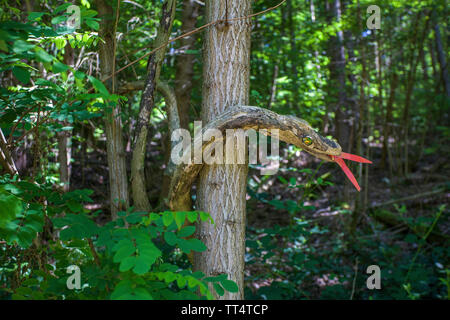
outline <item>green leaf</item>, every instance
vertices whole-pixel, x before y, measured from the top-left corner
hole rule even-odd
[[[137,257],[136,266],[133,270],[135,273],[140,274],[146,273],[150,268],[162,254],[161,250],[160,250],[149,240],[146,244],[138,243],[138,248],[139,256]]]
[[[134,299],[139,300],[153,300],[153,298],[149,292],[144,288],[136,288],[134,291]]]
[[[14,42],[13,47],[13,52],[20,54],[33,48],[34,48],[34,45],[27,42],[23,40],[18,40]]]
[[[22,211],[22,202],[19,198],[0,189],[0,227],[4,227],[7,223],[15,219]]]
[[[181,275],[178,275],[177,282],[178,287],[181,289],[186,286],[187,281],[185,277]]]
[[[48,62],[46,63],[53,61],[54,57],[46,52],[46,51],[41,48],[37,47],[36,48],[36,59],[41,62]]]
[[[223,296],[225,292],[224,291],[224,290],[221,285],[217,283],[213,283],[213,286],[219,296]]]
[[[224,289],[230,292],[235,293],[239,291],[239,289],[237,285],[234,281],[230,280],[223,280],[220,282]]]
[[[9,51],[8,48],[6,41],[2,40],[0,40],[0,49],[5,52],[8,52]]]
[[[101,93],[109,96],[109,92],[108,91],[104,85],[101,81],[92,76],[88,76],[88,78],[96,90]]]
[[[132,292],[133,288],[132,289],[133,284],[130,280],[126,279],[127,280],[123,280],[118,283],[115,288],[111,295],[111,299],[121,299],[123,296]]]
[[[54,11],[55,14],[66,10],[68,7],[72,5],[72,3],[68,2],[69,3],[65,3],[57,7]]]
[[[206,221],[210,220],[212,224],[214,224],[213,220],[209,213],[204,212],[200,212],[200,217],[202,221]]]
[[[136,261],[134,269],[133,267],[133,272],[139,275],[146,274],[144,273],[148,272],[151,266],[154,262],[154,261],[149,260],[147,256],[146,255],[143,255],[136,257]]]
[[[199,282],[200,281],[195,278],[191,276],[188,276],[187,279],[188,283],[188,287],[191,288],[193,288],[198,285]]]
[[[150,220],[153,221],[157,220],[161,218],[161,216],[155,213],[150,213]]]
[[[168,271],[166,272],[165,273],[164,279],[166,283],[170,283],[176,280],[177,279],[177,275],[175,273]]]
[[[119,269],[120,272],[124,272],[129,270],[135,266],[136,262],[136,257],[134,256],[129,256],[122,260],[120,264]]]
[[[190,244],[187,240],[183,239],[178,239],[178,243],[177,243],[181,251],[187,254],[189,254],[191,251],[191,246]]]
[[[88,26],[96,31],[100,30],[99,29],[99,23],[96,21],[92,19],[86,19],[85,22]]]
[[[62,22],[67,20],[68,18],[67,16],[63,15],[55,17],[51,20],[51,24],[58,24]]]
[[[187,227],[183,227],[177,234],[178,237],[187,237],[192,235],[193,234],[194,234],[196,228],[194,227],[196,226],[185,226]]]
[[[54,40],[54,42],[58,50],[60,50],[64,48],[66,46],[67,42],[64,38],[58,38]]]
[[[47,13],[44,12],[31,12],[28,16],[28,20],[32,21],[37,19],[41,17],[45,14]]]
[[[67,71],[69,68],[68,66],[58,61],[55,61],[53,65],[53,67],[52,71],[55,73],[59,73]]]
[[[166,227],[170,225],[173,221],[174,217],[172,212],[168,211],[167,211],[163,213],[163,218],[162,216],[164,226],[166,226]]]
[[[67,201],[67,205],[71,211],[75,213],[82,212],[83,208],[82,204],[76,201],[71,199],[72,200]]]
[[[175,221],[178,227],[179,230],[183,225],[186,217],[186,213],[184,212],[176,212],[175,217]]]
[[[196,221],[198,216],[198,213],[195,211],[189,211],[191,212],[187,212],[187,216],[188,220],[192,223]]]
[[[208,249],[207,248],[199,239],[197,239],[193,238],[195,239],[190,239],[186,240],[190,249],[197,252],[202,252]]]
[[[219,274],[219,275],[211,277],[207,277],[203,279],[203,281],[210,282],[215,282],[225,280],[227,279],[227,275],[225,274]]]
[[[14,75],[18,80],[24,84],[27,84],[30,80],[30,75],[29,71],[24,68],[18,67],[13,67],[12,71]]]
[[[171,246],[175,246],[178,240],[177,236],[172,232],[166,231],[164,234],[164,240]]]
[[[114,263],[115,262],[119,262],[123,260],[125,258],[130,256],[135,253],[136,249],[132,241],[123,239],[120,243],[119,241],[119,248],[115,254],[113,258]]]

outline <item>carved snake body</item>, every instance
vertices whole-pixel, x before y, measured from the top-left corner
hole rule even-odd
[[[318,133],[304,120],[294,116],[284,115],[280,115],[272,111],[258,107],[252,106],[238,106],[230,108],[213,121],[207,124],[202,130],[203,133],[210,129],[218,129],[224,136],[227,129],[241,129],[245,130],[252,129],[257,130],[266,129],[269,135],[272,129],[277,129],[279,133],[279,140],[292,144],[321,159],[327,161],[333,161],[339,164],[343,171],[359,191],[359,186],[353,175],[345,164],[343,159],[366,163],[371,163],[370,161],[361,157],[343,152],[340,146],[337,142],[324,137]],[[174,211],[187,211],[191,210],[191,197],[190,193],[192,185],[204,164],[197,164],[192,162],[190,163],[183,163],[177,166],[173,174],[167,203],[170,209]],[[194,145],[202,145],[202,151],[209,147],[216,140],[204,141],[201,134],[194,141]]]

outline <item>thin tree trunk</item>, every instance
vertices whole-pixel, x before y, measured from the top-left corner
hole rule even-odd
[[[134,142],[131,166],[131,183],[134,206],[138,211],[149,211],[151,208],[146,189],[144,170],[144,166],[146,151],[148,133],[149,129],[151,112],[154,106],[155,91],[165,53],[165,47],[150,55],[148,60],[147,73],[148,74],[140,103],[140,109],[136,125],[135,137]],[[160,46],[168,41],[170,36],[173,22],[175,14],[176,0],[166,0],[163,5],[157,37],[155,41],[155,48]]]
[[[336,136],[341,145],[344,149],[348,149],[349,135],[349,127],[346,122],[346,111],[345,109],[347,100],[345,80],[346,76],[345,69],[346,63],[344,41],[344,35],[342,30],[338,30],[335,37],[332,38],[330,46],[330,55],[331,59],[330,62],[331,94],[335,99],[334,106],[335,116]],[[334,0],[334,2],[331,9],[333,18],[339,22],[341,19],[341,0]]]
[[[64,192],[69,191],[70,187],[70,182],[71,168],[70,163],[72,151],[71,144],[71,138],[72,132],[65,130],[57,132],[58,150],[59,169],[60,175],[60,181],[63,185],[62,188]],[[74,51],[69,43],[64,47],[64,62],[65,64],[73,67],[74,61]],[[67,125],[67,122],[63,122],[62,125]]]
[[[175,81],[175,87],[174,89],[180,124],[182,129],[188,129],[189,121],[189,114],[191,95],[193,84],[194,65],[195,55],[187,51],[195,49],[195,43],[198,35],[196,34],[180,39],[180,50],[183,52],[177,55]],[[182,24],[181,31],[183,34],[194,29],[200,9],[200,5],[195,0],[183,0],[183,5]],[[159,203],[163,205],[163,199],[167,196],[171,178],[170,174],[164,174],[162,184]],[[167,146],[164,160],[166,167],[169,165],[171,149],[170,129],[169,132],[165,137],[165,146]],[[167,99],[166,104],[167,107]]]
[[[128,185],[125,156],[122,131],[122,122],[120,116],[120,103],[113,107],[111,112],[107,112],[105,118],[105,125],[108,165],[109,171],[110,202],[112,219],[116,219],[119,211],[127,210],[129,204]],[[100,74],[102,79],[110,76],[113,72],[113,67],[115,56],[114,52],[115,32],[113,9],[105,0],[97,0],[97,8],[101,19],[99,35],[104,41],[99,42]],[[109,91],[113,94],[113,80],[111,77],[105,84]]]
[[[366,65],[365,48],[366,44],[363,37],[359,37],[359,44],[360,58],[362,69],[359,84],[359,110],[355,111],[355,116],[358,120],[358,125],[356,135],[356,154],[363,154],[362,142],[364,130],[366,123],[366,107],[365,84],[368,79],[366,72]],[[360,215],[365,209],[362,194],[358,194],[355,200],[350,229],[352,235],[354,235],[356,230],[357,225]],[[357,14],[358,24],[362,30],[362,22],[359,3],[358,4],[357,10]],[[362,181],[363,175],[362,169],[362,165],[356,164],[358,172],[359,181]]]
[[[193,72],[195,55],[187,51],[194,49],[197,37],[196,34],[181,39],[180,42],[182,53],[177,56],[175,80],[175,95],[176,95],[181,128],[187,129],[189,122],[189,110],[191,93],[193,85]],[[181,31],[183,34],[194,29],[196,24],[200,9],[200,5],[195,0],[183,0],[183,12],[181,20],[182,24]]]
[[[431,63],[433,72],[433,79],[436,81],[437,85],[435,86],[439,87],[439,78],[436,64],[438,63],[436,61],[437,59],[435,55],[435,51],[434,44],[433,40],[429,40],[431,41],[428,41],[429,50],[431,59]]]
[[[436,47],[438,55],[438,59],[440,66],[441,71],[441,75],[444,85],[445,90],[447,97],[450,97],[450,85],[448,75],[446,60],[445,56],[445,52],[443,48],[442,40],[441,38],[439,25],[436,23],[434,26],[435,39],[436,43]]]
[[[272,104],[275,100],[276,94],[278,73],[279,69],[278,64],[275,64],[274,67],[273,75],[272,80],[272,84],[270,93],[270,97],[268,102],[267,107],[269,109],[271,108]]]
[[[246,192],[246,183],[248,168],[247,164],[206,165],[199,175],[197,198],[197,209],[210,213],[216,224],[203,223],[199,225],[198,237],[206,244],[208,251],[196,254],[194,260],[194,267],[209,276],[225,273],[238,284],[239,292],[235,293],[226,292],[220,299],[244,299],[244,275]],[[249,100],[250,46],[251,20],[241,20],[229,24],[219,25],[208,29],[205,34],[203,65],[203,90],[202,121],[207,122],[212,121],[218,115],[230,107],[237,105],[247,105]],[[251,13],[251,0],[211,0],[206,2],[206,22],[222,19],[245,16]]]
[[[62,189],[65,192],[69,191],[70,187],[70,169],[71,151],[71,147],[69,146],[69,142],[71,134],[67,131],[61,131],[57,133],[58,147],[59,173],[60,171],[60,182],[63,184]]]
[[[417,66],[420,60],[420,49],[416,59],[415,50],[416,52],[416,44],[418,40],[421,44],[425,38],[429,20],[427,18],[423,31],[421,39],[417,39],[418,23],[421,13],[419,12],[417,16],[413,38],[411,43],[410,58],[409,66],[410,66],[407,77],[405,103],[403,115],[403,122],[404,132],[403,137],[404,149],[404,173],[406,176],[409,172],[409,122],[409,118],[412,95],[415,83]]]
[[[335,136],[342,147],[344,151],[351,152],[351,147],[350,143],[353,136],[352,128],[349,123],[349,112],[347,95],[346,90],[346,62],[344,42],[344,33],[340,28],[334,37],[330,38],[328,49],[328,56],[330,57],[329,70],[330,72],[328,84],[328,92],[330,108],[335,114],[334,122],[335,128]],[[340,0],[334,0],[331,2],[326,2],[326,9],[332,14],[328,17],[330,23],[341,21],[341,17],[342,13]],[[343,192],[344,202],[350,202],[350,184],[345,182]]]
[[[296,7],[295,9],[292,0],[287,0],[286,7],[287,12],[288,10],[288,19],[289,37],[290,45],[289,58],[291,62],[291,87],[293,102],[294,106],[295,104],[300,113],[299,95],[298,92],[299,92],[298,75],[297,65],[296,58],[298,55],[298,51],[296,43],[296,37],[295,32],[297,27],[294,23],[293,16],[296,11]]]
[[[392,70],[392,78],[390,86],[390,91],[389,96],[386,107],[385,118],[383,126],[383,144],[381,160],[381,168],[386,168],[386,158],[388,154],[389,144],[389,139],[391,135],[390,129],[392,124],[393,114],[393,109],[395,98],[398,81],[398,74],[396,70]]]
[[[15,164],[7,145],[7,141],[0,127],[0,163],[2,166],[4,170],[6,170],[9,174],[14,175],[18,174],[18,171]]]

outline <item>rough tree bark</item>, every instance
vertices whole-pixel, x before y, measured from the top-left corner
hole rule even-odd
[[[208,223],[199,224],[198,238],[206,244],[208,251],[196,254],[194,258],[194,269],[203,271],[207,275],[215,275],[221,273],[227,273],[237,284],[240,292],[236,293],[227,292],[219,299],[244,299],[244,274],[246,191],[247,165],[232,164],[234,165],[217,165],[205,166],[200,173],[197,195],[197,209],[210,213],[215,222],[215,226]],[[202,119],[204,123],[210,122],[226,109],[236,105],[244,105],[248,103],[249,94],[250,44],[251,20],[241,20],[235,22],[213,26],[206,31],[204,40],[203,63],[203,88]],[[251,11],[251,0],[212,0],[206,2],[206,22],[249,15]]]
[[[120,115],[120,104],[116,104],[111,111],[106,113],[105,125],[105,129],[107,141],[107,153],[109,173],[110,201],[112,219],[116,219],[119,211],[125,210],[129,207],[128,185],[125,156],[122,132],[122,125]],[[103,79],[109,76],[113,73],[113,65],[115,57],[114,51],[115,31],[113,9],[105,0],[97,0],[97,8],[101,21],[100,23],[99,36],[105,41],[99,42],[99,48],[100,70],[101,78]],[[104,83],[112,94],[112,87],[113,79],[111,78]]]

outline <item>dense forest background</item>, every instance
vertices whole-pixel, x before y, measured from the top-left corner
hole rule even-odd
[[[232,297],[241,290],[246,299],[450,299],[449,230],[449,119],[450,85],[448,73],[448,10],[446,1],[286,0],[251,1],[252,13],[265,12],[243,20],[217,23],[186,36],[181,36],[206,24],[205,2],[195,0],[156,0],[0,1],[0,299],[183,299]],[[249,165],[246,181],[245,278],[243,285],[231,274],[209,274],[192,268],[190,254],[212,249],[194,237],[195,222],[217,220],[206,211],[170,211],[165,200],[169,194],[172,106],[178,109],[180,127],[193,131],[193,121],[201,120],[204,82],[205,34],[207,28],[225,28],[244,21],[250,29],[249,86],[248,104],[306,120],[325,136],[334,137],[346,152],[370,158],[372,165],[349,164],[362,189],[358,193],[336,164],[312,157],[297,147],[282,142],[280,146],[280,167],[276,175],[261,175],[258,165]],[[378,265],[381,271],[381,289],[369,290],[366,284],[369,265]],[[67,267],[81,274],[81,282],[69,286]],[[369,19],[377,10],[366,10],[372,5],[379,7],[379,28]],[[235,1],[222,0],[225,6],[237,6]]]

